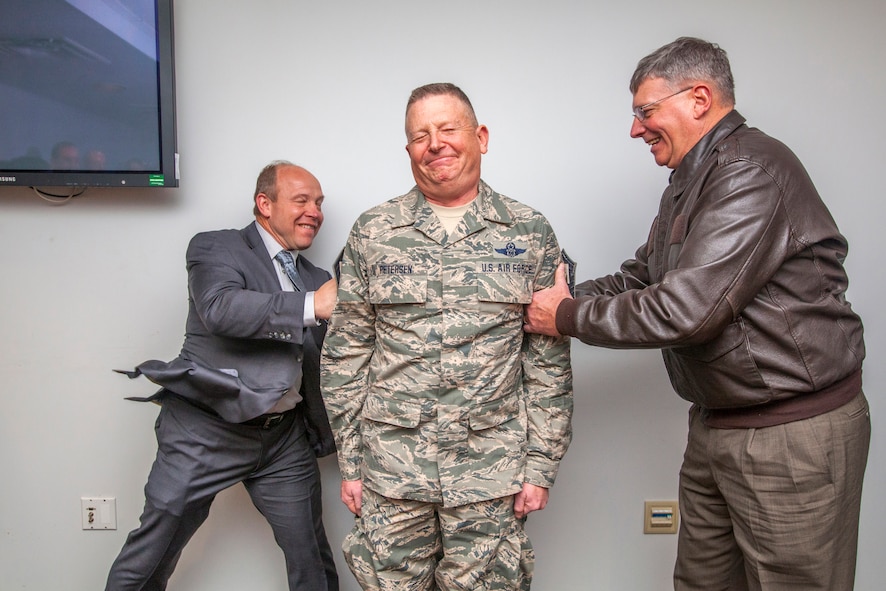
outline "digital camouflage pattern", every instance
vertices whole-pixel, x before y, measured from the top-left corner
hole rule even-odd
[[[339,267],[338,299],[324,343],[321,382],[325,403],[335,433],[342,479],[363,481],[363,486],[390,498],[412,500],[452,507],[516,494],[525,482],[550,488],[571,439],[572,391],[569,338],[523,334],[523,306],[531,301],[532,291],[550,286],[561,254],[552,228],[539,212],[495,192],[481,180],[479,194],[456,229],[449,236],[417,188],[362,214],[352,228]]]
[[[425,591],[431,589],[475,591],[526,591],[530,589],[535,557],[521,520],[514,516],[511,497],[489,500],[448,509],[415,501],[388,499],[365,488],[363,500],[364,517],[358,519],[343,543],[344,554],[350,569],[364,591]]]

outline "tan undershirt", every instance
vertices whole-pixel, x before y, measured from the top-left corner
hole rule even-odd
[[[428,204],[438,217],[447,233],[451,234],[472,204],[473,201],[463,205],[452,207],[446,207],[428,202]]]

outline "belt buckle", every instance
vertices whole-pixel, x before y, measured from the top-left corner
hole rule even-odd
[[[263,425],[262,424],[262,429],[268,429],[272,427],[281,422],[283,418],[283,414],[274,414],[276,415],[271,415],[267,417]]]

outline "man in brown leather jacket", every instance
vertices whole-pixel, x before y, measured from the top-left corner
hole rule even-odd
[[[647,143],[657,164],[673,170],[647,241],[616,274],[579,284],[572,299],[561,270],[555,287],[536,293],[526,312],[526,331],[552,335],[567,334],[593,345],[616,348],[661,348],[672,385],[681,397],[691,402],[689,437],[680,474],[681,525],[674,579],[676,590],[850,590],[854,583],[861,492],[870,439],[870,417],[860,378],[864,349],[862,324],[844,296],[848,281],[843,265],[848,246],[799,160],[785,145],[746,125],[734,106],[734,84],[726,52],[713,43],[682,37],[641,59],[631,81],[634,119],[630,135]]]

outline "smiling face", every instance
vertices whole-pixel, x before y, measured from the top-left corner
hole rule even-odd
[[[318,180],[305,169],[290,165],[282,165],[276,171],[276,195],[272,197],[265,193],[260,193],[254,198],[258,212],[257,220],[277,241],[286,250],[303,250],[310,247],[323,221],[323,215],[321,207],[324,197]]]
[[[446,206],[457,206],[467,203],[476,196],[479,184],[481,155],[487,153],[488,131],[486,127],[477,123],[468,107],[455,96],[442,94],[425,97],[415,102],[409,107],[406,117],[407,150],[415,180],[421,191],[430,202]]]
[[[638,86],[633,98],[633,108],[658,101],[664,97],[668,98],[649,107],[645,112],[646,118],[642,121],[634,117],[630,133],[632,137],[641,139],[648,144],[657,164],[673,169],[677,168],[682,160],[702,136],[696,109],[697,99],[695,88],[675,94],[679,89],[672,89],[663,78],[647,78]]]

